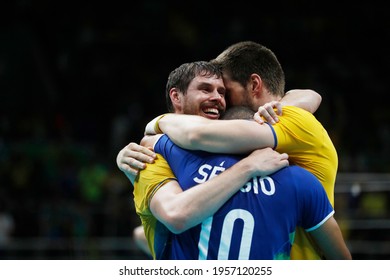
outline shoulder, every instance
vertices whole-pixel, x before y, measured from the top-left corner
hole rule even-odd
[[[279,139],[281,136],[290,137],[293,139],[298,139],[300,144],[302,144],[302,139],[306,140],[311,139],[311,142],[315,142],[320,140],[320,136],[325,132],[325,129],[312,113],[300,108],[292,106],[284,106],[282,114],[279,118],[280,121],[273,126],[275,132]]]
[[[311,176],[309,175],[315,176],[308,171],[304,168],[300,166],[296,165],[289,165],[276,172],[275,174],[280,174],[286,176]]]
[[[291,184],[300,185],[306,185],[319,184],[321,185],[320,181],[310,172],[304,168],[297,165],[291,165],[282,169],[275,173],[274,174],[278,176],[282,176],[285,180],[288,180]]]
[[[306,110],[299,107],[287,105],[282,108],[282,116],[286,116],[291,117],[296,116],[294,117],[302,116],[306,117],[315,118],[313,114],[310,112]]]

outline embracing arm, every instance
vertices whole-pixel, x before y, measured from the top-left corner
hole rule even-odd
[[[317,229],[309,232],[314,239],[317,244],[321,249],[324,254],[326,259],[331,260],[341,260],[343,259],[348,260],[352,259],[350,252],[344,241],[341,231],[336,220],[335,220],[333,216],[327,220],[324,224]]]
[[[259,112],[255,113],[255,120],[259,122],[257,126],[254,122],[243,120],[210,120],[199,116],[195,116],[174,114],[167,114],[163,116],[158,116],[147,125],[146,129],[146,133],[154,134],[161,131],[168,135],[175,143],[183,148],[195,150],[202,150],[212,152],[229,153],[246,153],[258,148],[271,147],[275,147],[275,141],[273,133],[270,127],[260,121],[260,114],[265,117],[276,119],[276,113],[281,115],[281,104],[286,105],[296,105],[311,104],[313,109],[317,108],[321,100],[321,96],[313,90],[292,90],[280,101],[272,101],[259,108]],[[311,109],[308,105],[306,109]],[[277,108],[276,112],[272,109]]]
[[[294,89],[288,91],[283,98],[279,101],[275,100],[267,103],[259,107],[257,112],[254,115],[254,120],[259,123],[262,124],[267,121],[271,124],[274,124],[279,121],[278,119],[278,115],[282,115],[282,106],[292,106],[299,107],[313,114],[318,108],[322,100],[321,95],[314,91],[309,89]]]
[[[258,108],[259,110],[254,117],[257,122],[263,123],[264,119],[260,117],[260,115],[265,118],[268,122],[272,124],[278,121],[277,114],[281,115],[282,106],[288,105],[300,107],[312,113],[314,113],[318,108],[322,100],[322,96],[313,90],[305,89],[294,89],[286,92],[286,95],[279,101],[272,101]],[[133,183],[140,170],[145,169],[145,163],[149,163],[153,162],[156,156],[151,150],[141,146],[136,143],[132,142],[120,151],[117,156],[117,166],[129,179]],[[274,110],[276,107],[276,113]]]
[[[161,130],[171,138],[175,143],[183,148],[194,150],[201,150],[216,153],[234,153],[238,154],[247,153],[256,149],[268,147],[274,148],[275,144],[274,136],[272,131],[268,124],[259,124],[253,121],[245,120],[210,120],[199,116],[176,114],[168,114],[158,120],[158,125],[154,126],[152,121],[147,126],[147,132],[149,127],[156,127]]]
[[[150,204],[150,208],[154,216],[159,220],[172,232],[178,234],[200,223],[208,217],[212,215],[251,178],[255,176],[266,176],[288,165],[288,155],[278,153],[269,148],[265,149],[257,150],[220,174],[210,180],[195,186],[185,191],[182,190],[177,181],[171,181],[167,183],[156,192],[152,198]]]
[[[299,107],[313,114],[318,108],[319,107],[322,100],[322,98],[320,94],[312,90],[308,89],[293,89],[295,90],[290,90],[286,92],[286,94],[281,100],[282,105],[286,107],[286,105]]]

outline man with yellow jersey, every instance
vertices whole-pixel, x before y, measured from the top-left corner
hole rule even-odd
[[[299,165],[308,170],[320,180],[325,189],[332,206],[334,206],[334,186],[337,174],[338,162],[337,152],[326,130],[313,114],[299,108],[291,106],[284,106],[278,122],[272,126],[264,123],[260,124],[242,120],[225,120],[213,121],[196,116],[168,114],[161,118],[157,118],[148,124],[146,133],[154,133],[154,128],[168,135],[174,143],[185,149],[200,150],[218,153],[247,153],[259,148],[271,147],[282,153],[289,153],[289,163]],[[280,65],[273,54],[265,47],[253,42],[242,42],[229,47],[214,60],[222,66],[224,82],[227,92],[227,104],[242,105],[249,107],[255,110],[264,103],[280,100],[284,94],[284,76]],[[292,259],[321,259],[322,256],[308,236],[302,229],[298,228],[291,254]],[[260,68],[261,62],[268,67]],[[259,115],[255,119],[259,119]]]
[[[218,179],[228,182],[223,184],[218,183],[216,188],[213,184],[213,180],[184,192],[176,183],[176,179],[165,159],[158,155],[155,163],[150,165],[144,170],[132,181],[134,185],[134,197],[136,212],[140,216],[147,240],[139,238],[139,227],[137,231],[137,241],[148,241],[149,252],[155,260],[165,258],[164,254],[171,232],[183,231],[201,222],[208,217],[229,199],[248,179],[243,172],[235,171],[236,166],[220,175]],[[218,67],[209,62],[196,62],[182,64],[170,74],[167,84],[168,107],[181,114],[195,114],[210,118],[225,110],[224,88],[222,79]],[[270,149],[257,153],[257,157],[251,157],[253,169],[262,175],[267,175],[272,173],[288,164],[286,154],[282,155]],[[147,146],[153,146],[155,139],[149,137],[143,139],[143,144]],[[315,99],[317,94],[307,90],[303,95],[311,95]],[[177,213],[183,218],[179,219]],[[297,96],[296,92],[291,94]]]
[[[260,45],[250,42],[236,44],[241,47],[233,46],[229,48],[236,50],[240,48],[246,50],[239,55],[243,56],[247,53],[250,59],[256,62],[256,52],[259,52],[258,48],[260,48],[261,55],[270,61],[265,68],[266,72],[259,71],[258,67],[253,68],[253,63],[251,64],[252,68],[234,63],[231,64],[244,74],[237,78],[233,79],[235,72],[229,72],[228,63],[223,63],[222,57],[229,58],[225,51],[217,58],[217,62],[221,63],[224,74],[224,82],[226,85],[229,101],[231,105],[244,105],[258,109],[258,105],[263,105],[267,102],[279,101],[284,96],[284,75],[278,62],[271,51]],[[235,135],[238,135],[244,147],[250,147],[251,143],[272,147],[286,144],[288,139],[293,140],[294,144],[305,139],[295,138],[295,134],[289,135],[284,135],[286,142],[278,143],[275,140],[273,131],[269,125],[257,125],[256,130],[260,127],[265,127],[261,131],[267,131],[269,138],[262,140],[262,134],[256,142],[252,136],[246,137],[244,126],[240,126],[234,130]],[[134,168],[144,168],[139,165],[134,165],[135,154],[127,151],[127,148],[133,148],[128,146],[123,149],[118,155],[117,160],[118,167],[128,176],[130,180],[129,173],[133,172]],[[314,259],[317,257],[303,256],[307,248],[303,247],[303,252],[302,257],[296,257],[292,256],[293,259]],[[164,123],[169,121],[170,114],[160,120],[160,126],[165,131]],[[146,151],[136,147],[135,152],[142,152]],[[218,130],[218,139],[224,139]],[[336,156],[336,165],[333,165],[337,171],[337,153]],[[244,58],[242,63],[247,63],[249,60]],[[138,158],[138,160],[144,161],[145,158]],[[227,141],[235,147],[235,143]],[[153,155],[151,152],[147,151],[146,154]],[[248,73],[249,77],[245,76],[245,71]],[[220,152],[218,149],[211,152]],[[243,151],[238,149],[237,154]],[[273,68],[268,66],[273,64]],[[205,131],[203,126],[201,131]],[[133,162],[129,160],[133,158]],[[182,135],[186,133],[181,132]],[[246,83],[242,82],[243,79]],[[255,47],[253,51],[252,47]]]
[[[321,182],[332,205],[334,204],[334,185],[336,177],[338,163],[336,151],[326,131],[313,115],[306,111],[292,106],[285,106],[282,114],[279,118],[279,122],[272,126],[267,123],[261,124],[244,120],[211,120],[197,116],[174,114],[167,114],[160,118],[157,124],[148,125],[148,129],[156,127],[169,136],[172,141],[184,149],[199,150],[216,153],[223,153],[246,154],[258,148],[273,147],[277,152],[289,154],[289,163],[302,166],[316,176]],[[315,258],[314,243],[304,238],[306,234],[298,227],[292,251],[295,250],[295,259],[320,259],[321,255]],[[296,243],[301,241],[310,243]],[[146,132],[154,133],[154,130]]]

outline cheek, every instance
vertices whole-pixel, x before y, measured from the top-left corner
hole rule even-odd
[[[222,100],[221,101],[222,105],[226,108],[227,104],[228,104],[228,100],[224,99]]]
[[[236,106],[241,104],[241,96],[236,94],[230,94],[227,98],[227,105],[230,106]]]
[[[183,111],[185,114],[198,115],[200,110],[200,105],[202,101],[202,100],[195,99],[191,98],[187,98],[183,104]]]

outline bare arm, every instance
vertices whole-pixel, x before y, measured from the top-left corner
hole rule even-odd
[[[294,89],[294,90],[287,91],[285,96],[281,99],[281,102],[283,106],[287,106],[286,105],[299,107],[303,109],[312,113],[313,113],[317,110],[321,103],[322,99],[321,95],[318,93],[312,90],[308,89]]]
[[[309,89],[295,89],[287,92],[285,96],[279,101],[273,101],[269,102],[258,108],[258,112],[256,112],[254,116],[254,120],[261,124],[266,121],[272,124],[278,122],[278,115],[282,115],[282,106],[294,106],[299,107],[313,114],[318,108],[322,100],[321,95],[314,91]]]
[[[319,228],[310,232],[309,232],[323,252],[326,259],[333,260],[343,260],[341,259],[349,260],[353,259],[350,252],[344,241],[341,231],[336,220],[332,216]]]
[[[133,233],[133,239],[137,247],[142,251],[149,256],[151,256],[151,254],[145,234],[144,229],[142,225],[141,225],[134,228]]]
[[[270,127],[266,124],[259,124],[253,121],[243,120],[211,120],[198,116],[175,114],[168,114],[160,118],[157,126],[150,122],[147,126],[147,133],[149,128],[153,130],[154,127],[157,127],[171,138],[175,143],[183,148],[194,150],[201,150],[216,153],[235,153],[237,154],[248,153],[256,149],[268,147],[273,148],[275,144],[274,140],[274,136]]]
[[[276,113],[281,114],[281,105],[305,105],[311,105],[313,110],[319,107],[321,96],[313,90],[292,90],[280,101],[272,101],[260,107],[254,117],[256,121],[260,122],[260,126],[256,126],[253,122],[242,120],[210,120],[199,116],[195,116],[172,114],[166,114],[164,117],[158,116],[147,125],[145,133],[153,134],[162,132],[168,135],[175,143],[183,148],[194,150],[202,150],[210,152],[231,153],[244,153],[249,152],[255,149],[267,147],[275,147],[274,136],[269,126],[262,123],[260,115],[268,116],[277,120]],[[273,107],[277,108],[275,113]],[[305,107],[310,109],[310,106]]]
[[[265,104],[259,107],[259,111],[254,116],[255,120],[261,124],[264,123],[264,119],[272,124],[279,121],[277,115],[281,115],[282,110],[282,106],[288,105],[300,107],[312,113],[314,113],[318,108],[322,100],[322,96],[313,90],[305,89],[296,89],[286,92],[285,96],[279,101],[273,101]],[[145,163],[151,163],[155,160],[155,155],[150,148],[145,148],[137,143],[131,142],[119,152],[116,159],[118,168],[127,176],[132,183],[141,170],[145,168]],[[258,147],[267,147],[261,145]],[[276,108],[276,113],[274,109],[274,108]]]
[[[164,224],[168,229],[174,233],[180,233],[200,223],[208,217],[212,215],[253,176],[263,176],[268,175],[288,165],[288,158],[287,154],[280,154],[269,148],[265,149],[257,150],[217,176],[206,182],[195,186],[185,191],[182,190],[177,181],[171,181],[167,183],[157,191],[151,199],[150,208],[154,216]]]
[[[133,184],[135,179],[138,175],[140,170],[142,170],[146,167],[146,163],[153,163],[156,155],[152,150],[152,145],[147,145],[143,143],[140,145],[134,142],[131,142],[122,149],[121,149],[116,158],[117,166]],[[202,135],[197,135],[197,132],[202,132],[206,134],[206,130],[202,130],[203,120],[210,121],[198,116],[187,116],[189,117],[193,117],[198,121],[191,124],[197,128],[195,131],[190,131],[192,127],[186,127],[181,123],[179,127],[175,127],[175,123],[172,123],[172,129],[174,129],[173,133],[177,133],[178,139],[174,137],[171,139],[182,140],[182,144],[180,145],[180,141],[177,142],[178,145],[189,149],[194,149],[203,147],[203,145],[198,141],[207,139],[201,139]],[[259,141],[255,143],[251,137],[258,137],[261,141],[261,134],[265,133],[266,135],[271,136],[271,131],[266,127],[259,131],[251,129],[249,127],[254,127],[258,128],[259,124],[252,122],[246,129],[253,131],[257,135],[248,135],[247,139],[242,139],[239,134],[231,135],[232,139],[237,137],[244,141],[241,144],[242,148],[242,152],[246,153],[258,148],[269,147],[267,146],[273,147],[274,143],[272,138],[264,139],[264,142]],[[232,152],[235,150],[230,150],[230,147],[219,146],[220,149],[214,149],[214,145],[219,145],[219,141],[226,145],[226,142],[221,134],[219,139],[211,138],[212,141],[208,143],[209,146],[207,150],[217,152]],[[182,139],[183,136],[200,137],[196,139]],[[233,144],[235,149],[239,147],[238,144]],[[188,115],[182,115],[176,116],[185,117]],[[183,125],[184,128],[181,132],[180,130]],[[193,143],[192,147],[187,143]],[[248,149],[248,147],[253,147],[252,149]],[[236,151],[235,153],[240,153],[240,151]],[[187,131],[191,132],[190,136]],[[191,122],[191,118],[187,120]],[[180,122],[180,118],[176,121]],[[225,123],[220,125],[225,126]]]

